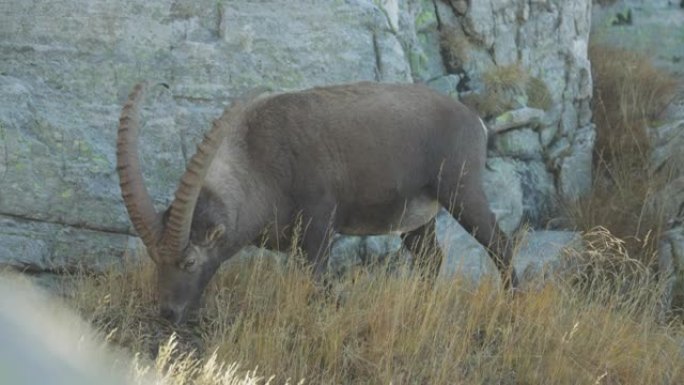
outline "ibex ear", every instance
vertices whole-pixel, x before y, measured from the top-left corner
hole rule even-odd
[[[212,244],[218,240],[225,232],[225,227],[223,224],[219,224],[207,230],[206,239],[206,243],[211,245]]]

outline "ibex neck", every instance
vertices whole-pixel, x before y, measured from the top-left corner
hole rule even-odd
[[[279,195],[274,184],[255,170],[248,172],[235,167],[223,164],[220,168],[227,172],[219,174],[214,172],[205,181],[203,189],[208,192],[204,195],[215,201],[211,206],[217,208],[217,212],[207,213],[225,226],[231,244],[222,246],[227,250],[234,252],[251,243],[259,236],[268,223],[272,221]],[[226,260],[231,255],[225,255]]]

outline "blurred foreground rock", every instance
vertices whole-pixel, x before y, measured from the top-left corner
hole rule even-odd
[[[96,336],[92,328],[75,314],[71,313],[59,299],[37,289],[25,281],[3,275],[0,279],[0,384],[23,385],[47,384],[54,385],[118,385],[133,384],[129,372],[132,358],[110,351],[100,336]]]

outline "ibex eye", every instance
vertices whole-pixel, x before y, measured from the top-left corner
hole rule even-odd
[[[192,258],[185,260],[182,264],[182,268],[184,269],[188,269],[195,265],[196,261],[194,258]]]

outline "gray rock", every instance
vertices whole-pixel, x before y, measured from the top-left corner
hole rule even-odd
[[[336,236],[331,246],[330,259],[330,266],[335,272],[345,267],[355,265],[361,263],[363,258],[361,257],[363,237],[358,236]]]
[[[548,222],[557,211],[557,198],[555,188],[553,175],[547,168],[545,163],[539,160],[535,160],[524,162],[519,161],[515,163],[517,173],[520,179],[520,183],[522,191],[522,202],[523,216],[522,221],[534,228],[546,228]]]
[[[491,131],[498,133],[514,128],[521,127],[537,127],[542,121],[545,115],[545,111],[535,108],[526,107],[509,111],[496,117],[491,125]]]
[[[654,212],[662,213],[664,222],[668,223],[672,227],[682,226],[682,222],[684,222],[684,174],[681,173],[671,179],[661,190],[654,193],[647,203],[649,205],[648,209]]]
[[[433,0],[414,0],[400,3],[402,14],[399,25],[399,34],[404,42],[412,71],[413,79],[421,81],[427,81],[447,74],[440,53],[438,21]]]
[[[43,240],[37,239],[32,239],[25,236],[12,235],[3,233],[0,237],[0,264],[7,266],[11,266],[19,268],[34,266],[45,269],[47,264],[46,262],[50,257],[49,248]]]
[[[0,265],[36,272],[45,271],[52,271],[61,272],[81,268],[91,271],[103,271],[113,266],[118,266],[124,257],[135,257],[139,248],[137,238],[122,234],[96,231],[38,221],[26,220],[0,215]]]
[[[3,145],[5,157],[0,160],[4,166],[3,181],[0,191],[0,213],[104,231],[126,232],[130,226],[122,204],[114,169],[115,122],[118,114],[118,105],[78,107],[85,102],[60,95],[42,84],[31,87],[25,82],[12,78],[0,77],[0,82],[13,84],[16,89],[33,89],[30,99],[12,94],[0,108],[0,131],[4,137]],[[171,119],[149,119],[144,129],[141,148],[146,170],[154,169],[155,173],[146,175],[151,190],[160,205],[165,204],[184,166],[180,134],[174,133],[174,115],[170,113]],[[168,107],[158,102],[155,114],[168,113]]]
[[[504,158],[490,158],[487,163],[487,168],[484,179],[485,188],[485,192],[490,203],[491,208],[497,218],[500,226],[504,232],[511,234],[519,227],[523,216],[523,195],[521,181],[516,169],[515,161]]]
[[[563,137],[551,144],[546,153],[549,163],[553,165],[557,169],[559,169],[563,161],[563,158],[571,154],[572,152],[572,146],[567,138]]]
[[[404,83],[412,81],[410,65],[400,42],[394,33],[386,32],[378,32],[374,34],[374,43],[376,54],[378,76],[377,80],[385,82],[397,82]]]
[[[377,2],[381,9],[384,13],[387,19],[387,21],[392,31],[397,31],[399,27],[400,8],[399,4],[400,0],[378,0]]]
[[[595,133],[594,126],[590,125],[577,131],[572,147],[571,154],[564,158],[560,170],[560,189],[559,193],[566,199],[574,201],[591,190],[592,166],[592,157],[595,138]]]
[[[459,15],[463,15],[467,12],[468,8],[468,4],[466,0],[450,0],[450,2],[454,9]]]
[[[437,17],[438,17],[440,31],[457,29],[461,28],[461,24],[462,16],[464,16],[465,12],[460,12],[453,7],[453,2],[449,1],[436,1],[434,3]]]
[[[476,282],[483,278],[487,274],[496,274],[496,269],[483,246],[479,243],[445,211],[440,211],[437,217],[437,230],[438,241],[440,246],[444,252],[445,257],[439,275],[448,278],[456,275],[466,277]]]
[[[550,279],[557,273],[564,271],[572,263],[565,258],[569,250],[581,248],[581,238],[578,233],[566,231],[533,231],[522,235],[522,240],[513,259],[513,264],[523,285],[529,285],[544,279]],[[453,226],[448,239],[448,255],[440,273],[441,277],[447,278],[456,275],[464,276],[476,282],[488,276],[498,278],[500,274],[487,254],[484,248],[480,245],[461,228]]]
[[[460,76],[452,74],[436,78],[427,83],[428,86],[443,94],[450,96],[458,100],[458,94],[457,87],[460,81]]]
[[[220,268],[224,270],[229,269],[232,265],[249,261],[260,260],[270,260],[274,261],[281,266],[285,266],[291,255],[291,250],[272,250],[265,248],[249,245],[242,249],[224,263]]]
[[[463,64],[463,69],[467,76],[467,81],[463,82],[462,91],[476,91],[480,92],[484,91],[484,85],[483,74],[487,71],[491,70],[495,67],[495,63],[488,52],[478,49],[473,49],[468,52],[468,59]]]
[[[506,157],[512,157],[521,160],[537,160],[541,159],[543,153],[539,133],[530,128],[523,128],[496,134],[494,137],[494,144],[498,155]]]
[[[493,13],[496,0],[485,0],[476,2],[469,7],[466,15],[469,22],[466,25],[467,33],[482,43],[485,47],[490,48],[493,46],[495,38],[495,29],[496,17]]]
[[[684,266],[684,227],[681,222],[684,218],[681,218],[680,222],[663,234],[660,243],[658,253],[658,268],[660,276],[664,283],[665,288],[663,308],[667,309],[678,308],[680,309],[684,307],[684,271],[681,266]]]
[[[511,234],[524,222],[537,228],[544,228],[547,221],[556,208],[556,195],[553,176],[541,160],[523,161],[507,158],[489,158],[488,163],[488,169],[485,174],[485,191],[490,202],[490,206],[497,217],[500,225],[506,233]]]
[[[376,260],[382,262],[384,261],[393,254],[398,253],[403,246],[400,237],[396,235],[382,235],[378,236],[366,236],[362,238],[360,254],[363,260],[369,261]]]
[[[578,252],[584,248],[580,233],[569,231],[535,231],[524,235],[514,258],[514,265],[523,282],[538,282],[552,278],[559,273],[565,273],[574,268],[573,261],[569,256]]]
[[[660,170],[665,164],[684,170],[684,151],[681,150],[684,148],[684,119],[667,123],[652,130],[652,136],[654,140],[654,150],[651,156],[651,168],[654,170]]]

